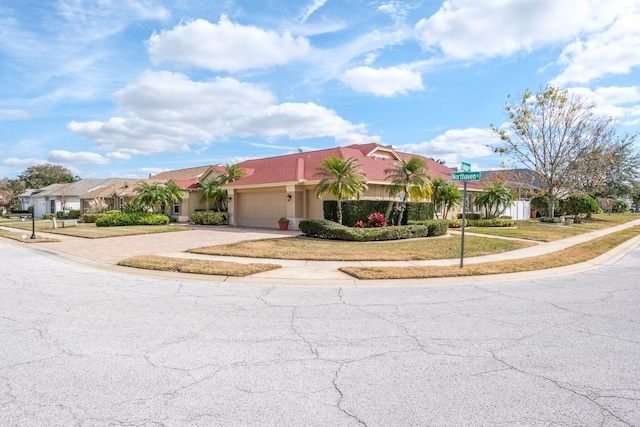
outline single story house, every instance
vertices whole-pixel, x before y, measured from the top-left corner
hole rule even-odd
[[[237,164],[248,173],[244,178],[227,184],[222,187],[228,191],[228,209],[230,216],[230,224],[236,226],[266,227],[275,228],[279,217],[289,218],[291,228],[297,228],[301,219],[323,218],[323,201],[333,199],[327,193],[322,199],[318,199],[315,192],[315,187],[320,180],[316,173],[323,160],[331,156],[346,159],[352,158],[356,160],[367,178],[368,189],[362,198],[373,200],[390,200],[387,190],[390,184],[384,171],[393,167],[394,163],[402,159],[408,160],[416,155],[397,151],[394,147],[371,143],[331,148],[327,149],[245,161]],[[428,175],[432,178],[444,178],[450,181],[451,175],[455,170],[426,157],[418,156],[426,163]],[[471,200],[473,192],[481,190],[479,183],[469,182],[468,187]]]
[[[62,184],[52,184],[39,189],[23,193],[20,197],[24,208],[34,206],[34,216],[41,217],[45,214],[54,214],[61,211],[68,212],[71,210],[81,210],[81,196],[92,189],[109,180],[101,179],[82,179],[72,183]]]

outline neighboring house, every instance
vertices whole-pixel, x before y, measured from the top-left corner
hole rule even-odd
[[[516,193],[519,199],[529,199],[531,194],[539,192],[542,186],[539,175],[534,171],[527,169],[506,169],[502,170],[482,171],[481,176],[481,185],[500,182]]]
[[[501,183],[516,193],[518,199],[505,209],[501,215],[509,216],[516,220],[523,220],[528,219],[537,213],[531,211],[530,199],[533,194],[539,192],[542,186],[539,175],[534,171],[527,169],[504,169],[506,170],[482,171],[481,183],[483,186],[495,183]]]
[[[91,205],[94,200],[102,200],[105,204],[107,210],[122,210],[125,204],[134,199],[137,195],[134,191],[140,181],[128,179],[106,179],[98,185],[84,193],[80,197],[80,208],[82,215],[91,211]]]
[[[183,192],[183,200],[174,204],[171,208],[171,214],[178,222],[188,222],[192,213],[196,210],[208,208],[208,202],[200,202],[200,183],[220,176],[220,172],[224,170],[222,166],[204,166],[164,172],[150,177],[147,181],[151,183],[155,182],[165,184],[172,182],[176,184]]]
[[[98,186],[106,180],[103,179],[84,179],[67,184],[53,184],[36,190],[31,193],[22,193],[23,207],[28,200],[28,205],[34,205],[34,216],[41,217],[45,214],[54,214],[61,211],[68,212],[71,210],[81,210],[81,195]]]
[[[34,205],[34,202],[31,197],[38,190],[34,189],[27,189],[17,197],[21,200],[21,209],[24,210],[28,210],[29,207]]]
[[[334,156],[344,159],[354,158],[358,163],[367,177],[368,189],[363,198],[377,200],[390,200],[387,190],[390,183],[386,179],[385,169],[393,168],[395,162],[401,159],[408,160],[415,155],[396,151],[393,147],[373,143],[341,147],[245,161],[238,164],[246,171],[247,176],[242,179],[223,186],[228,192],[229,199],[228,206],[231,225],[275,228],[279,217],[288,217],[293,228],[298,228],[299,220],[311,218],[323,218],[323,200],[332,200],[329,194],[318,200],[314,188],[321,178],[316,176],[316,171],[323,159]],[[432,178],[440,177],[450,181],[454,170],[431,159],[416,155],[428,165],[428,175]],[[471,194],[481,188],[478,183],[468,182],[468,189]],[[463,183],[456,182],[461,188]]]

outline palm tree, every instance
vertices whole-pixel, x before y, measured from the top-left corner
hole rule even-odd
[[[230,165],[226,163],[224,166],[225,172],[223,173],[217,178],[220,185],[222,185],[239,180],[246,176],[246,171],[237,164]]]
[[[450,210],[454,207],[460,205],[462,201],[462,195],[459,189],[452,183],[442,178],[437,178],[432,181],[431,188],[432,192],[431,199],[434,204],[436,209],[440,208],[441,218],[446,219]]]
[[[402,206],[398,220],[398,224],[401,224],[403,215],[408,199],[413,199],[418,200],[427,198],[431,196],[431,183],[427,173],[427,167],[425,162],[414,155],[409,161],[402,159],[395,163],[394,167],[386,169],[384,172],[391,181],[388,192],[392,198],[400,193],[404,193],[402,200]]]
[[[155,183],[151,184],[143,183],[135,190],[138,195],[137,198],[140,202],[140,203],[149,208],[154,212],[160,205],[163,198],[162,189],[159,184]]]
[[[514,193],[508,188],[501,183],[497,183],[487,187],[480,193],[476,197],[474,202],[477,207],[485,209],[486,218],[494,218],[500,215],[516,198]]]
[[[315,191],[318,198],[321,198],[324,194],[328,193],[335,197],[337,201],[337,215],[338,223],[342,225],[342,200],[346,197],[354,197],[359,200],[367,189],[366,178],[355,158],[343,159],[333,156],[323,160],[320,167],[316,169],[316,176],[321,177],[321,179],[315,187]]]
[[[184,197],[184,193],[182,189],[178,185],[173,182],[170,182],[164,186],[162,194],[163,198],[162,203],[162,209],[166,214],[166,207],[170,207],[175,203],[182,201]]]
[[[138,195],[137,199],[144,205],[150,208],[154,212],[165,212],[167,206],[171,206],[175,202],[183,200],[183,192],[181,188],[171,181],[169,184],[165,185],[154,183],[153,184],[143,183],[135,190]]]
[[[216,179],[210,179],[200,183],[200,187],[199,198],[200,202],[207,202],[207,208],[209,201],[214,202],[216,206],[216,210],[220,211],[219,207],[221,204],[223,209],[226,209],[225,202],[227,196],[227,192],[220,187],[220,182]]]

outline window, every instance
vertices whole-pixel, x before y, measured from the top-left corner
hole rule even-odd
[[[173,208],[173,214],[180,214],[180,205],[178,203],[174,203]]]
[[[123,210],[124,200],[122,197],[120,198],[119,199],[119,210],[121,211]]]

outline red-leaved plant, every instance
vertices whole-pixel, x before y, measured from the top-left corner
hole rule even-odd
[[[363,221],[361,220],[359,221],[358,221],[354,224],[354,228],[365,228],[365,225]]]
[[[380,212],[376,212],[368,216],[367,221],[368,219],[368,227],[374,228],[379,227],[385,227],[388,225],[384,215]]]

